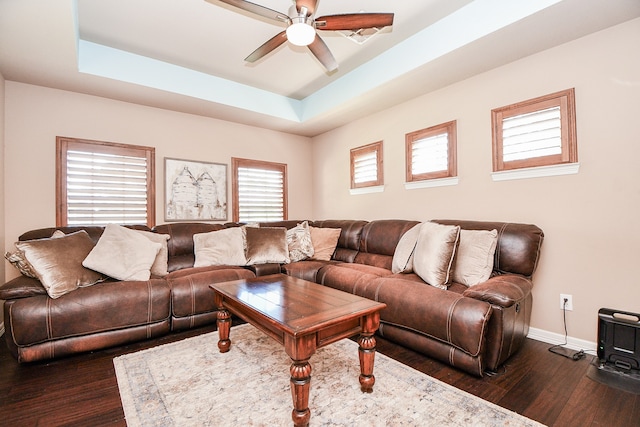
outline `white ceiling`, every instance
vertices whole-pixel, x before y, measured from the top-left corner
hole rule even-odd
[[[395,16],[393,28],[386,28],[360,45],[335,32],[318,31],[338,61],[339,70],[328,74],[308,50],[286,44],[253,64],[244,63],[245,56],[285,28],[215,0],[211,3],[200,0],[0,0],[0,71],[5,79],[67,90],[259,126],[309,136],[317,135],[379,110],[528,55],[640,16],[640,0],[408,0],[391,2],[382,0],[319,0],[316,16],[358,12],[393,12]],[[260,5],[287,13],[291,0],[253,0]]]

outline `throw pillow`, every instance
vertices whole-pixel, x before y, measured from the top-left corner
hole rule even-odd
[[[329,261],[332,257],[336,249],[339,238],[341,233],[341,229],[310,227],[310,233],[314,251],[313,260],[320,260]]]
[[[399,273],[409,273],[413,272],[413,258],[415,249],[422,224],[418,224],[403,234],[398,243],[395,250],[392,262],[392,273],[396,274]]]
[[[286,231],[286,238],[289,254],[290,261],[293,262],[301,261],[310,257],[314,254],[314,250],[309,229],[308,222],[305,221]]]
[[[25,276],[37,279],[37,275],[29,263],[25,258],[23,252],[19,250],[14,251],[16,252],[5,252],[5,258]],[[66,235],[61,231],[56,229],[50,238],[56,238],[63,237]]]
[[[84,266],[119,280],[143,281],[149,279],[151,274],[150,269],[161,247],[160,243],[153,242],[135,230],[114,224],[108,224],[95,246],[88,255],[83,262]]]
[[[286,228],[282,227],[260,227],[262,228],[245,227],[246,247],[246,253],[247,265],[271,263],[276,263],[285,264],[290,262],[286,236]]]
[[[5,252],[5,259],[6,259],[25,276],[33,278],[38,278],[35,272],[29,263],[25,258],[24,254],[21,250],[17,250],[14,252]]]
[[[166,276],[168,273],[168,247],[167,242],[170,238],[170,235],[166,234],[162,234],[140,230],[134,230],[143,235],[153,242],[161,244],[161,246],[152,265],[150,270],[152,275],[162,277]]]
[[[214,266],[218,265],[241,266],[246,265],[243,231],[242,227],[234,227],[205,233],[194,234],[193,238],[194,244],[195,260],[194,267]]]
[[[59,238],[40,239],[22,242],[16,242],[16,247],[24,253],[26,259],[51,298],[57,298],[82,286],[90,286],[105,279],[98,273],[82,266],[82,262],[94,247],[94,243],[89,236],[86,231],[79,231]]]
[[[443,225],[431,222],[426,222],[422,224],[415,249],[413,261],[413,266],[415,273],[419,276],[427,283],[435,287],[443,289],[447,289],[450,277],[450,272],[459,238],[460,227]]]
[[[463,284],[467,286],[472,286],[488,280],[493,269],[495,252],[497,243],[497,230],[490,231],[484,230],[460,230],[460,242],[453,270],[453,281]]]

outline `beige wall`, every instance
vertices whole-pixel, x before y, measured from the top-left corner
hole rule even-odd
[[[534,278],[534,305],[532,327],[563,335],[559,293],[573,294],[574,311],[567,315],[570,337],[596,342],[597,310],[603,306],[640,313],[640,288],[634,268],[640,260],[640,85],[640,56],[638,52],[640,20],[636,20],[526,58],[408,102],[332,131],[313,139],[314,182],[314,217],[319,218],[399,218],[425,220],[436,218],[476,219],[534,223],[541,227],[546,235],[539,268]],[[576,175],[497,182],[492,182],[490,109],[572,87],[576,88],[578,149],[580,172]],[[404,137],[406,133],[451,120],[458,120],[458,173],[460,181],[457,186],[415,190],[404,190]],[[383,193],[351,196],[349,192],[349,149],[384,139],[384,163],[385,189]]]
[[[64,136],[150,146],[156,147],[156,178],[157,208],[156,223],[164,223],[164,157],[206,161],[228,164],[228,198],[231,194],[230,162],[232,156],[288,163],[289,218],[311,218],[311,144],[308,138],[207,118],[168,111],[96,97],[7,81],[6,86],[5,209],[5,248],[11,249],[18,236],[27,230],[55,225],[55,136]],[[8,278],[17,275],[15,268],[6,271]]]

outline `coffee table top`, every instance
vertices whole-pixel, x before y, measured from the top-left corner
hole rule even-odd
[[[232,304],[237,303],[241,304],[244,310],[254,311],[262,317],[278,324],[279,328],[294,336],[343,322],[345,318],[352,318],[356,316],[363,316],[386,308],[385,304],[325,286],[301,279],[282,274],[275,274],[253,278],[213,284],[209,286]]]

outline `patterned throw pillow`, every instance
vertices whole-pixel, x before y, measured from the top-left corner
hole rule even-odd
[[[302,261],[314,255],[314,250],[308,223],[309,222],[305,221],[288,230],[286,234],[286,239],[288,247],[290,260],[292,262]]]
[[[37,277],[31,266],[25,258],[23,251],[18,250],[14,252],[5,252],[5,258],[25,276],[33,278],[37,278]]]

